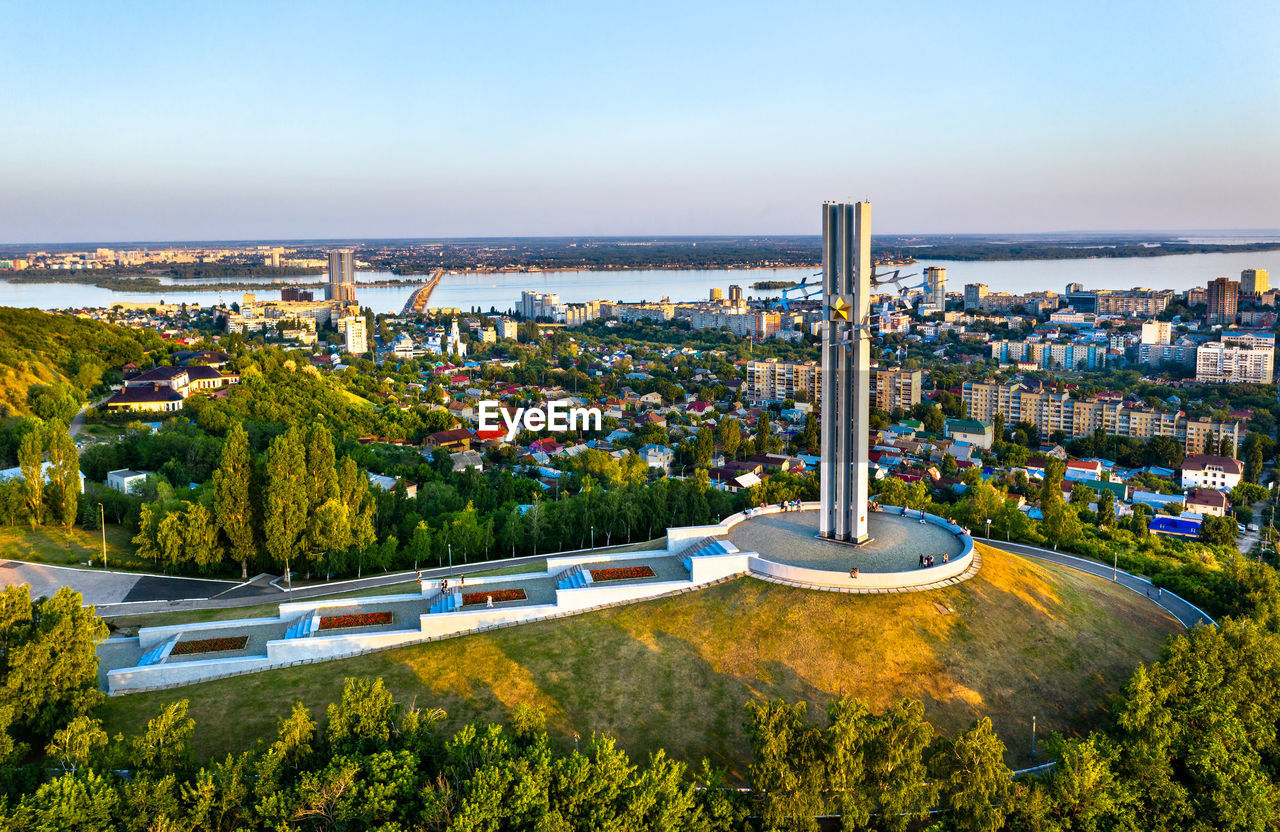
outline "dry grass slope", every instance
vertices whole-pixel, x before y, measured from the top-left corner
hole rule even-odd
[[[269,735],[294,701],[303,701],[318,715],[340,692],[344,676],[382,676],[401,701],[445,708],[452,728],[474,719],[501,720],[522,700],[544,706],[557,741],[569,745],[573,733],[609,732],[632,754],[643,755],[662,746],[678,758],[695,762],[704,756],[740,775],[748,754],[742,726],[743,702],[752,697],[778,696],[819,705],[848,692],[880,708],[901,696],[921,698],[934,725],[945,731],[958,730],[980,715],[990,715],[1010,748],[1009,763],[1026,763],[1031,716],[1036,715],[1041,736],[1084,732],[1104,717],[1108,696],[1118,690],[1139,662],[1153,659],[1177,624],[1147,600],[1096,578],[985,549],[983,571],[967,583],[936,592],[877,596],[830,594],[741,579],[688,595],[357,658],[229,679],[158,693],[111,698],[106,708],[109,731],[138,731],[164,702],[191,699],[200,757],[218,756]]]

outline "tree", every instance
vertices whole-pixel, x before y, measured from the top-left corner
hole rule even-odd
[[[1236,522],[1231,517],[1220,517],[1212,515],[1206,515],[1202,520],[1199,533],[1199,540],[1212,545],[1235,546]]]
[[[213,473],[214,500],[213,505],[214,522],[225,538],[230,556],[241,564],[241,580],[248,580],[248,561],[255,553],[253,510],[251,498],[251,485],[253,474],[253,463],[246,432],[239,422],[233,424],[224,444],[218,470]]]
[[[414,560],[414,569],[417,570],[420,562],[430,561],[432,550],[432,536],[429,527],[425,521],[419,521],[408,544],[408,548]]]
[[[1066,504],[1062,498],[1051,500],[1042,507],[1043,518],[1042,527],[1046,536],[1054,542],[1055,551],[1060,541],[1068,541],[1077,539],[1082,534],[1082,527],[1074,508]]]
[[[1096,505],[1097,507],[1098,525],[1101,527],[1111,526],[1115,518],[1115,495],[1111,490],[1103,488],[1098,492]]]
[[[741,427],[739,422],[735,417],[727,416],[719,422],[717,429],[718,438],[725,455],[731,459],[735,459],[741,442]]]
[[[757,424],[755,438],[755,454],[765,454],[769,452],[769,447],[772,436],[771,420],[767,411],[762,411],[758,419]]]
[[[374,501],[370,491],[369,481],[359,470],[354,460],[349,457],[344,457],[338,466],[338,482],[340,499],[346,507],[347,517],[348,538],[345,544],[346,548],[362,553],[375,542],[376,536],[374,525]],[[362,561],[358,566],[358,575],[362,573]]]
[[[61,421],[55,420],[48,423],[46,427],[47,444],[50,464],[49,477],[54,512],[66,531],[70,532],[77,515],[77,505],[80,491],[79,454],[74,441]]]
[[[714,452],[714,438],[712,429],[708,426],[703,426],[697,433],[694,455],[694,464],[699,467],[709,466]]]
[[[983,717],[967,731],[944,745],[944,749],[931,760],[932,765],[943,778],[943,804],[949,817],[950,828],[963,832],[995,832],[1003,827],[1012,774],[1003,761],[1005,746],[995,734],[989,717]]]
[[[318,424],[312,426],[308,434],[306,449],[306,465],[308,473],[307,488],[309,511],[313,513],[327,501],[338,497],[338,483],[335,453],[332,436],[327,428]]]
[[[821,793],[824,771],[824,754],[821,731],[805,721],[806,705],[802,701],[793,705],[780,700],[748,703],[747,735],[752,747],[752,761],[749,767],[749,777],[756,791],[758,805],[765,828],[809,831],[818,829],[815,819],[822,809]]]
[[[1054,457],[1049,457],[1045,459],[1044,470],[1044,476],[1041,489],[1041,501],[1042,505],[1054,499],[1061,499],[1061,484],[1065,471],[1065,463]]]
[[[189,700],[183,699],[164,707],[158,715],[149,721],[145,733],[135,738],[130,749],[133,765],[140,771],[160,775],[179,773],[184,771],[189,761],[190,751],[189,746],[196,722],[188,716]]]
[[[46,737],[75,717],[87,713],[101,701],[102,695],[97,689],[97,646],[107,635],[106,625],[83,600],[79,594],[64,586],[52,596],[31,601],[28,585],[18,584],[0,590],[0,711],[9,710],[18,728]]]
[[[32,430],[23,437],[19,446],[18,459],[23,479],[23,489],[28,518],[33,530],[43,522],[44,496],[44,475],[43,471],[44,447],[40,430]]]
[[[302,552],[305,543],[304,536],[307,530],[309,494],[307,479],[306,455],[298,428],[290,428],[287,432],[275,438],[268,448],[265,492],[264,539],[269,554],[284,567],[287,577],[290,572],[290,562]]]

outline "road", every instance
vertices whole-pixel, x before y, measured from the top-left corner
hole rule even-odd
[[[70,436],[74,439],[83,427],[85,414],[90,408],[99,406],[112,396],[109,395],[97,401],[89,403],[83,406],[73,418],[68,427]]]
[[[1116,580],[1122,586],[1149,597],[1187,628],[1203,623],[1213,625],[1215,621],[1197,607],[1170,592],[1159,590],[1146,579],[1121,570],[1115,570]],[[1109,580],[1113,580],[1113,568],[1100,563],[1036,547],[993,540],[981,540],[987,544],[998,549],[1067,567]]]
[[[82,595],[86,604],[101,605],[175,599],[202,599],[230,590],[237,585],[233,582],[64,567],[20,561],[0,560],[0,586],[29,584],[33,597],[53,595],[62,586],[70,587]]]

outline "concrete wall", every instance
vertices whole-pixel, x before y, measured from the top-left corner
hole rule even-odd
[[[553,603],[533,606],[465,610],[448,613],[427,614],[421,617],[422,633],[428,637],[434,637],[458,634],[487,627],[533,621],[554,616],[561,611]]]
[[[900,588],[926,585],[954,577],[965,571],[972,563],[972,552],[968,556],[956,558],[948,563],[906,572],[882,573],[860,573],[857,578],[851,578],[850,573],[810,569],[780,564],[755,556],[750,557],[749,565],[752,572],[798,583],[839,588]]]
[[[569,556],[547,558],[547,566],[548,572],[554,575],[574,565],[636,560],[665,556],[669,552],[662,550],[645,551],[618,553],[588,553]]]
[[[668,528],[667,533],[667,554],[678,554],[689,548],[706,537],[711,537],[724,534],[728,527],[722,523],[713,525],[676,528]]]
[[[677,591],[691,587],[690,581],[665,581],[652,583],[609,586],[595,584],[582,588],[556,589],[556,606],[562,611],[578,610],[607,604],[644,599]]]
[[[274,640],[267,642],[267,657],[273,667],[295,662],[344,656],[379,648],[394,646],[423,640],[423,633],[418,629],[363,633],[329,637],[316,637]]]
[[[241,630],[248,628],[271,626],[278,626],[282,621],[278,618],[255,618],[182,624],[140,628],[138,632],[139,646],[145,651],[174,637],[197,631],[201,632],[230,629]]]
[[[698,556],[691,558],[691,575],[693,585],[705,584],[735,575],[743,574],[748,572],[751,553],[734,553],[730,554]]]
[[[279,609],[281,618],[287,621],[292,621],[306,612],[323,609],[371,605],[376,605],[389,602],[398,603],[420,600],[424,597],[419,593],[346,598],[296,602],[280,604]]]
[[[108,692],[112,694],[178,684],[188,684],[249,671],[268,669],[271,665],[269,658],[262,656],[245,657],[160,664],[143,667],[123,668],[111,671],[107,674]]]

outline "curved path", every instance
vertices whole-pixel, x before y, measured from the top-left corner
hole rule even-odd
[[[1033,546],[975,538],[975,542],[981,542],[986,545],[1015,554],[1042,560],[1116,582],[1135,592],[1147,595],[1151,601],[1166,610],[1185,627],[1189,628],[1201,624],[1216,626],[1216,622],[1199,608],[1171,592],[1158,590],[1149,580],[1121,570],[1116,570],[1101,563]]]

